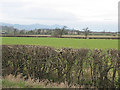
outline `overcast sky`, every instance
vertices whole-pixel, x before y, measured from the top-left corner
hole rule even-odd
[[[107,28],[116,28],[117,30],[118,14],[118,1],[120,0],[0,0],[0,22],[2,22],[14,24],[37,24],[35,23],[42,24],[52,25],[54,24],[65,25],[69,27],[75,28],[79,28],[81,26],[82,28],[86,26],[92,26],[90,27],[92,30],[92,27],[97,27],[99,28],[103,26],[101,25],[106,25]],[[102,27],[101,29],[103,29]],[[109,26],[110,24],[110,27]]]

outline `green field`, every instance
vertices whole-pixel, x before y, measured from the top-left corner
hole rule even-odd
[[[2,45],[38,45],[45,46],[49,46],[57,48],[67,47],[78,48],[89,48],[91,49],[96,48],[100,49],[99,48],[103,49],[101,48],[114,48],[118,49],[118,40],[112,40],[108,39],[110,40],[106,39],[107,40],[103,39],[74,39],[70,38],[72,39],[68,38],[46,38],[30,37],[1,37],[2,39]]]

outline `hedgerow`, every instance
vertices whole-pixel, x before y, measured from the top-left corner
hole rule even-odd
[[[3,45],[2,48],[2,72],[3,76],[5,76],[11,74],[15,75],[16,76],[21,73],[24,78],[26,76],[25,80],[26,78],[27,80],[29,76],[30,77],[35,80],[38,80],[47,79],[53,82],[57,82],[59,83],[64,82],[68,82],[68,85],[77,85],[81,86],[83,85],[86,87],[90,87],[92,86],[100,88],[120,88],[120,51],[115,49],[91,49],[83,48],[79,49],[67,48],[55,49],[57,48],[39,46],[29,45]]]

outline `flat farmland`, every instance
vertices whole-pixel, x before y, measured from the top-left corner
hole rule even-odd
[[[2,39],[2,43],[0,44],[5,45],[36,45],[45,46],[49,46],[57,48],[67,47],[72,48],[88,48],[90,49],[97,48],[99,49],[102,48],[100,49],[107,48],[105,49],[114,48],[118,49],[118,40],[108,39],[81,39],[65,38],[52,38],[48,37],[50,38],[36,37],[0,37]]]

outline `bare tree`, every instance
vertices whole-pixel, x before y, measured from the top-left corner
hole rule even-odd
[[[87,37],[90,32],[91,31],[87,28],[89,27],[86,28],[82,30],[84,30],[85,37],[87,40]]]
[[[41,34],[41,29],[38,29],[37,32],[39,34]]]
[[[65,32],[65,28],[66,30],[67,26],[64,26],[62,29],[56,28],[53,33],[54,36],[56,37],[60,37],[60,39]]]
[[[60,31],[62,31],[58,28],[57,28],[53,30],[53,36],[56,37],[60,37]]]
[[[63,27],[60,32],[60,37],[63,37],[61,36],[65,33],[65,29],[67,28],[67,26],[63,26]]]
[[[15,28],[13,32],[14,34],[15,35],[16,35],[18,30],[16,29]]]
[[[25,34],[25,30],[21,30],[20,33],[21,34]]]

